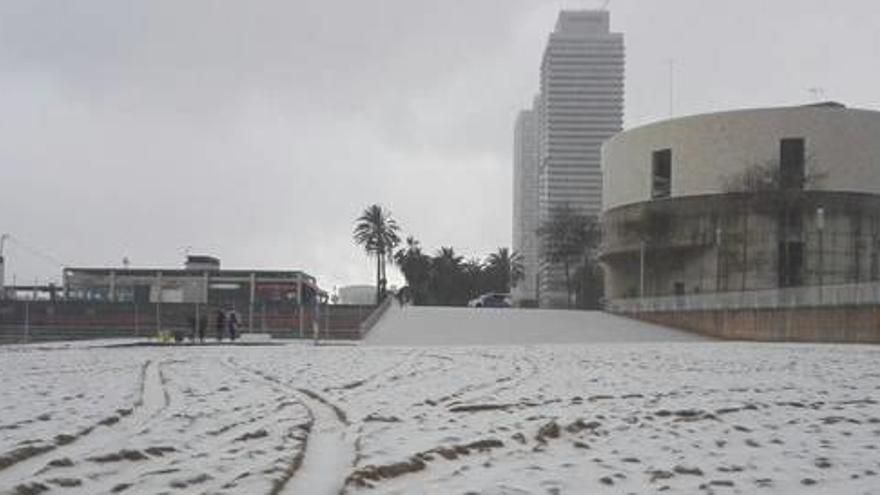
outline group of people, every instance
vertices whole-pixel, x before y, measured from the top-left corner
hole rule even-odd
[[[240,321],[238,313],[233,309],[225,310],[221,309],[217,309],[213,317],[217,341],[220,342],[227,337],[232,341],[237,340]],[[208,310],[197,319],[195,315],[189,318],[190,330],[190,341],[195,342],[197,338],[199,342],[204,343],[209,321],[208,320]]]

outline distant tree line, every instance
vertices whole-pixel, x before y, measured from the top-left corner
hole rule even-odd
[[[508,293],[522,279],[524,274],[519,255],[511,252],[508,248],[500,248],[495,252],[490,254],[483,260],[476,258],[467,259],[457,254],[453,247],[441,247],[432,256],[423,252],[418,242],[412,237],[408,237],[405,245],[395,253],[394,258],[407,282],[407,286],[404,290],[407,298],[417,305],[454,306],[464,305],[470,300],[484,293]]]
[[[401,289],[401,295],[416,305],[460,306],[484,293],[508,293],[525,276],[519,254],[503,247],[482,259],[476,258],[467,259],[456,253],[453,247],[441,247],[432,254],[424,252],[419,242],[411,235],[406,238],[405,244],[401,246],[400,228],[389,211],[378,205],[371,205],[356,219],[353,238],[376,263],[377,304],[387,296],[387,278],[386,267],[388,262],[396,264],[405,278],[407,285]]]

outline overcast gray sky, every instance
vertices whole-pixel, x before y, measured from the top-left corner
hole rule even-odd
[[[559,9],[600,6],[600,1],[444,0],[124,1],[3,0],[0,4],[0,229],[71,265],[119,265],[125,256],[136,266],[178,266],[186,249],[220,256],[224,266],[302,269],[317,276],[324,287],[372,281],[372,265],[351,241],[352,221],[366,205],[377,202],[391,209],[403,228],[431,249],[450,244],[464,255],[482,255],[510,243],[512,127],[516,112],[529,104],[537,88],[540,56]],[[873,109],[880,109],[880,5],[876,1],[778,0],[611,0],[612,29],[626,34],[626,127],[642,124],[669,116],[668,60],[675,59],[674,114],[680,115],[740,107],[809,103],[809,87],[824,87],[826,98]],[[60,268],[13,243],[7,253],[7,284],[15,273],[19,283],[59,278]]]

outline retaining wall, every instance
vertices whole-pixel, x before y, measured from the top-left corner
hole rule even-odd
[[[880,343],[880,306],[852,306],[715,310],[662,311],[617,314],[674,328],[678,328],[709,336],[725,339],[786,342],[873,343]]]

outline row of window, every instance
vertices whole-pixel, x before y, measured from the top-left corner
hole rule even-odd
[[[785,138],[780,140],[779,151],[779,187],[783,189],[803,189],[805,178],[805,138]],[[655,150],[652,154],[651,179],[651,199],[671,197],[672,163],[673,157],[671,148]]]

